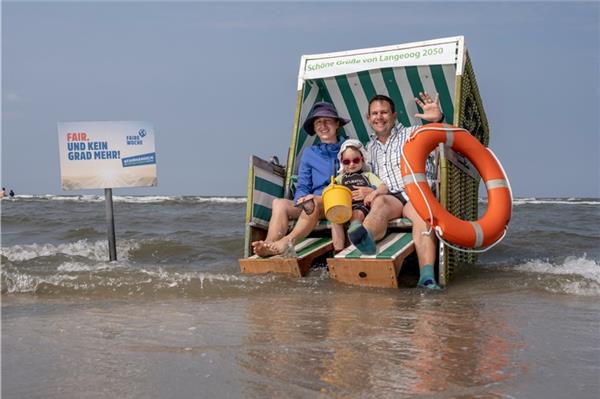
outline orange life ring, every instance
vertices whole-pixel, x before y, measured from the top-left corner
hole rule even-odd
[[[494,155],[466,130],[442,123],[432,123],[417,129],[403,147],[403,156],[401,160],[401,170],[406,192],[419,215],[437,231],[444,240],[468,248],[477,248],[486,247],[494,243],[502,237],[511,217],[512,207],[512,197],[508,180],[500,164]],[[441,142],[466,156],[475,166],[486,185],[488,196],[488,207],[484,215],[477,221],[469,221],[461,220],[444,209],[434,196],[425,177],[425,163],[428,156]]]

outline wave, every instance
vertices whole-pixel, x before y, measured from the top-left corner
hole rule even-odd
[[[600,205],[600,199],[594,198],[578,198],[574,197],[564,198],[546,198],[526,197],[521,198],[513,198],[513,205],[525,205],[532,204],[536,205],[541,204],[545,205],[549,204],[570,205]],[[487,204],[487,198],[479,198],[479,203],[483,204]]]
[[[246,203],[246,197],[224,196],[125,196],[113,195],[113,202],[126,203],[185,203],[189,204],[202,203],[227,203],[238,204]],[[104,202],[106,198],[102,195],[55,195],[48,194],[44,195],[18,195],[12,200],[37,201],[52,201],[75,202]]]
[[[72,256],[78,256],[97,261],[102,261],[107,259],[108,255],[108,244],[106,240],[101,241],[89,242],[85,239],[74,242],[66,243],[57,245],[48,243],[42,244],[15,245],[8,247],[2,247],[0,250],[0,255],[12,262],[19,262],[26,261],[38,258],[55,256],[62,254]],[[139,243],[129,240],[121,240],[117,242],[117,250],[118,258],[127,259],[129,252],[139,247]]]
[[[572,198],[564,199],[545,199],[527,198],[525,199],[517,198],[513,200],[513,205],[520,205],[533,204],[537,205],[540,204],[544,205],[549,204],[572,205],[600,205],[600,200],[582,199],[576,199]]]
[[[156,238],[146,238],[142,239],[127,239],[117,240],[117,257],[118,261],[145,262],[151,262],[155,261],[166,262],[178,260],[202,259],[223,256],[227,254],[234,254],[241,252],[240,239],[236,238],[228,240],[217,239],[215,243],[205,240],[204,246],[195,246],[182,243],[176,240]],[[0,255],[9,262],[34,262],[48,264],[62,261],[66,258],[80,258],[90,262],[108,261],[108,244],[107,239],[90,242],[86,238],[73,242],[58,244],[39,244],[17,245],[0,248]]]
[[[4,268],[1,272],[1,294],[79,295],[100,295],[114,297],[177,295],[195,296],[210,294],[222,295],[224,289],[231,293],[238,291],[246,292],[255,290],[282,277],[273,275],[249,276],[221,273],[181,271],[168,270],[161,267],[155,269],[143,268],[136,268],[122,264],[103,264],[91,265],[75,262],[65,262],[59,266],[56,272],[50,274],[36,273],[18,270],[14,268]]]
[[[50,243],[7,246],[0,248],[1,268],[1,290],[3,294],[10,293],[108,295],[157,295],[177,293],[179,294],[204,295],[205,282],[211,284],[217,291],[233,284],[233,288],[252,289],[252,284],[247,285],[248,278],[226,273],[237,269],[236,259],[241,255],[241,250],[232,251],[229,243],[224,247],[212,246],[206,251],[198,251],[195,246],[185,244],[175,240],[161,238],[124,239],[117,241],[117,261],[108,262],[108,244],[106,240],[90,241],[83,239],[73,242],[56,244]],[[234,245],[239,246],[238,239]]]
[[[114,270],[117,264],[105,263],[100,263],[93,265],[89,265],[82,262],[65,262],[57,267],[57,271],[62,272],[70,273],[81,272],[90,272],[107,271]]]
[[[573,257],[566,257],[563,261],[552,262],[548,260],[536,259],[525,262],[515,266],[514,270],[521,272],[531,273],[535,275],[538,282],[542,284],[542,288],[550,292],[589,296],[595,296],[600,295],[600,262],[586,257]],[[555,277],[560,275],[560,279]]]

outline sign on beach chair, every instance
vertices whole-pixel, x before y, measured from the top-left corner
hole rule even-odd
[[[333,257],[327,259],[330,276],[337,281],[349,284],[373,287],[398,288],[398,276],[404,260],[414,249],[414,242],[412,238],[412,233],[404,232],[390,234],[377,244],[377,253],[373,255],[363,255],[352,245]]]
[[[315,259],[332,251],[333,247],[331,237],[310,237],[302,240],[294,246],[294,254],[289,254],[264,258],[254,255],[248,258],[239,260],[242,273],[248,274],[279,273],[289,274],[297,277],[301,277],[307,274],[312,264]],[[294,257],[290,256],[297,255]]]

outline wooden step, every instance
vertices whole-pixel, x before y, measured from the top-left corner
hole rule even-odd
[[[247,258],[239,259],[240,267],[242,273],[247,274],[282,273],[289,274],[297,277],[301,277],[306,275],[315,259],[326,254],[332,250],[333,246],[331,237],[312,237],[304,239],[296,244],[294,248],[297,257],[274,256],[262,258],[256,255]]]
[[[404,232],[390,233],[386,238],[377,243],[377,253],[373,255],[363,255],[352,245],[333,257],[327,259],[330,276],[334,279],[343,283],[371,287],[398,288],[398,275],[405,258],[414,251],[414,243],[411,233]]]

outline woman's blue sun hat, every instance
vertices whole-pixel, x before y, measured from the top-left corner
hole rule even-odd
[[[339,121],[340,127],[345,125],[351,120],[340,117],[337,112],[333,104],[326,102],[316,102],[313,106],[308,116],[304,122],[303,125],[304,130],[311,136],[315,134],[314,127],[314,120],[320,117],[327,117],[335,119]]]

